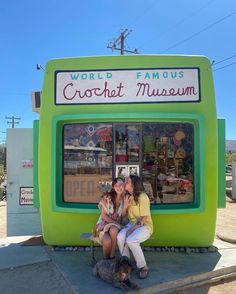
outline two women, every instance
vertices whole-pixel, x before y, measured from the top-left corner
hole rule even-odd
[[[105,229],[102,231],[101,238],[104,256],[106,258],[112,258],[115,256],[116,242],[118,242],[118,245],[121,255],[130,257],[130,250],[132,253],[139,271],[139,278],[143,279],[148,276],[149,270],[142,250],[140,244],[148,239],[151,235],[153,231],[153,225],[150,210],[150,202],[148,197],[145,192],[142,182],[138,176],[131,175],[126,179],[125,184],[119,177],[113,181],[112,185],[114,192],[111,211],[109,209],[107,204],[106,206],[103,199],[100,203],[102,211],[100,219],[110,224],[108,231]],[[125,216],[128,215],[129,223],[122,227],[120,218]],[[129,195],[124,195],[125,189]]]

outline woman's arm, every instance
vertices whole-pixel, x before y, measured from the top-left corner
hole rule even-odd
[[[119,223],[107,215],[107,211],[104,207],[103,205],[101,208],[101,216],[104,221],[108,223],[115,223],[120,225]]]
[[[141,215],[140,220],[138,220],[136,224],[140,226],[143,226],[145,224],[147,217],[148,216],[142,216]]]
[[[127,215],[127,211],[130,204],[129,201],[129,195],[125,195],[124,198],[123,202],[122,217],[125,217]]]
[[[137,221],[136,224],[127,231],[126,236],[127,237],[134,231],[138,228],[144,225],[147,218],[147,216],[142,216],[141,215],[140,220]]]
[[[140,214],[140,215],[138,219],[136,220],[136,224],[131,228],[127,231],[127,236],[126,234],[127,238],[133,231],[142,226],[145,225],[147,218],[150,212],[150,203],[149,199],[147,195],[144,195],[143,197],[142,193],[139,197],[139,203],[136,205],[140,205],[140,210],[139,208]]]

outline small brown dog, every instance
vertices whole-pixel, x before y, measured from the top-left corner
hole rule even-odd
[[[93,271],[94,275],[98,276],[99,277],[103,280],[109,283],[110,283],[114,286],[121,289],[125,292],[132,290],[136,290],[140,289],[139,286],[134,283],[130,281],[130,276],[132,269],[132,267],[129,258],[125,256],[121,256],[120,258],[114,259],[105,259],[101,260],[95,264]]]

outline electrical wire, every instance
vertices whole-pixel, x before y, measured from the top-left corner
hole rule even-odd
[[[177,27],[181,25],[185,22],[189,20],[190,18],[192,21],[193,17],[194,17],[200,13],[200,12],[206,8],[211,4],[213,4],[211,3],[217,0],[211,0],[209,1],[204,5],[190,13],[187,17],[183,18],[176,23],[171,26],[168,30],[168,32],[175,30],[176,30]],[[163,32],[162,34],[158,36],[158,40],[160,41],[164,37],[166,36],[166,32]]]
[[[214,72],[225,68],[233,65],[236,64],[236,60],[235,62],[229,64],[219,68],[213,70]]]
[[[211,28],[221,22],[234,15],[235,13],[236,15],[236,11],[235,11],[231,13],[222,18],[211,24],[199,31],[195,33],[189,37],[179,42],[178,42],[172,46],[168,47],[167,49],[162,52],[163,53],[164,53],[170,50],[171,49],[176,47],[186,42],[205,31]]]
[[[219,61],[220,62],[215,62],[211,65],[214,66],[228,60],[233,58],[236,57],[236,55],[232,55],[234,56],[229,57]]]
[[[149,13],[150,8],[153,7],[153,3],[155,7],[156,6],[158,2],[159,1],[153,0],[148,6],[145,10],[142,10],[142,13],[131,22],[130,21],[129,27],[134,27],[134,25],[138,23],[143,16],[147,14],[148,11]]]

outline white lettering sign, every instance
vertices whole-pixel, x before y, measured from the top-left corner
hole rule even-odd
[[[200,101],[199,72],[198,68],[171,68],[166,69],[115,70],[105,71],[60,71],[56,72],[56,87],[55,100],[56,104],[87,104],[91,103],[95,104],[104,103],[134,103],[157,102],[179,102]]]
[[[33,205],[33,187],[20,187],[20,205]]]

